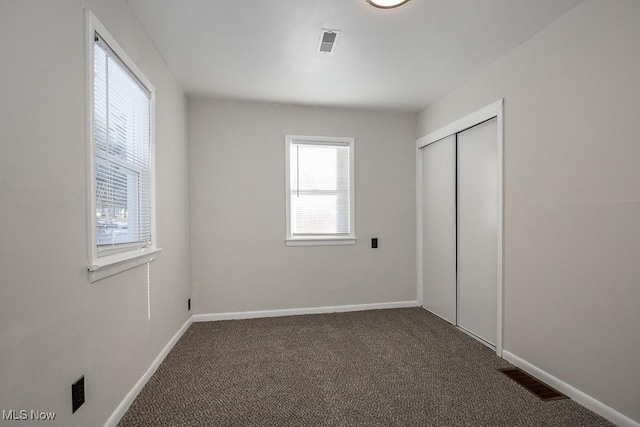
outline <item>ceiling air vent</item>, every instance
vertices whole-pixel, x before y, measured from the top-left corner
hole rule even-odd
[[[318,52],[323,53],[333,53],[335,49],[340,30],[322,29],[318,46]]]

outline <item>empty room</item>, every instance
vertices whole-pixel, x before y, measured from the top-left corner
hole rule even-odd
[[[640,0],[0,0],[0,426],[99,426],[640,426]]]

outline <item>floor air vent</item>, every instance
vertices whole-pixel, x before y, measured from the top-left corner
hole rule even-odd
[[[556,390],[541,382],[518,368],[507,368],[498,370],[544,401],[553,400],[566,399],[567,397]]]

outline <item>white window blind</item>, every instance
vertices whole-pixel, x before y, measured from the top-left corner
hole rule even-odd
[[[289,232],[291,237],[348,237],[352,235],[352,149],[352,143],[348,141],[343,142],[315,140],[291,139],[289,148],[289,195],[290,216]]]
[[[95,208],[96,241],[98,254],[116,253],[123,248],[151,246],[151,186],[150,179],[151,97],[149,92],[101,38],[96,33],[94,44],[94,134]]]

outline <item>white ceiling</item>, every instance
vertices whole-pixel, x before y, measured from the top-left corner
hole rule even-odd
[[[128,0],[131,7],[187,93],[227,99],[319,106],[337,106],[418,111],[462,83],[477,71],[520,44],[582,0],[412,0],[398,10],[377,10],[361,0]],[[334,54],[323,54],[316,51],[322,27],[342,30]]]

